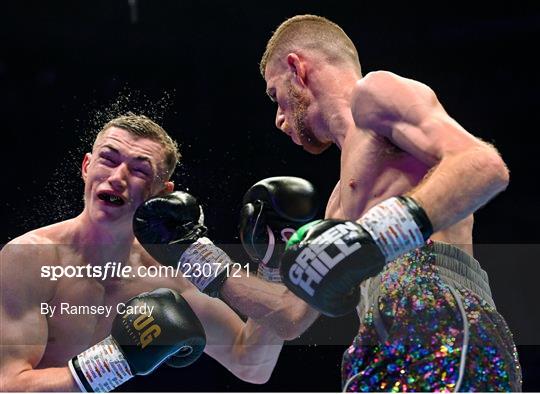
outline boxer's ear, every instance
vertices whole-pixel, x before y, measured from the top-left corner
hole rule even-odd
[[[87,178],[88,168],[89,165],[92,157],[91,153],[86,153],[83,158],[83,160],[81,166],[81,176],[84,181],[86,181]]]
[[[306,65],[304,61],[295,53],[289,53],[287,56],[287,64],[290,71],[294,74],[294,78],[296,82],[302,87],[306,87]]]
[[[164,193],[167,194],[171,193],[174,189],[174,182],[172,181],[166,181],[165,184]]]
[[[164,182],[163,186],[159,192],[157,194],[158,196],[162,196],[170,193],[174,191],[174,182],[172,181],[167,181],[165,182]]]

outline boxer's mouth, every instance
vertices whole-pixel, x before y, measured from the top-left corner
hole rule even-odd
[[[121,206],[125,204],[125,202],[122,197],[116,195],[111,193],[105,192],[102,192],[98,193],[98,198],[101,200],[116,206]]]

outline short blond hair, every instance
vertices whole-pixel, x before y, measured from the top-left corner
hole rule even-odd
[[[288,53],[300,49],[309,49],[321,52],[329,62],[337,63],[342,62],[351,64],[358,72],[361,76],[361,67],[356,47],[344,31],[335,23],[323,17],[312,15],[299,15],[288,19],[281,24],[273,34],[267,44],[266,49],[261,59],[260,68],[261,74],[264,78],[266,67],[270,60],[276,56],[280,57]]]
[[[165,168],[168,177],[170,177],[181,157],[178,145],[162,127],[149,118],[143,115],[139,115],[129,112],[124,115],[115,118],[106,123],[96,137],[96,142],[107,129],[113,127],[117,127],[125,130],[134,135],[152,140],[157,142],[163,147],[165,159]]]

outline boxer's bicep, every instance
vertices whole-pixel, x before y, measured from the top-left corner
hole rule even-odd
[[[15,318],[7,312],[3,305],[0,309],[0,320],[2,325],[0,334],[1,350],[0,376],[14,376],[31,369],[35,368],[41,359],[45,350],[47,339],[47,325],[46,318],[41,315],[38,308],[30,308]]]
[[[353,112],[357,125],[372,130],[377,134],[388,139],[395,145],[412,155],[429,166],[433,166],[440,162],[443,157],[457,154],[467,149],[484,145],[481,141],[469,133],[446,113],[432,89],[422,83],[385,72],[371,73],[358,82],[353,95]]]
[[[8,382],[24,371],[31,370],[38,364],[42,357],[47,343],[48,330],[46,316],[40,313],[40,307],[43,300],[43,293],[38,281],[33,278],[34,271],[30,266],[25,272],[25,262],[36,258],[34,247],[25,245],[12,245],[8,244],[0,252],[0,270],[2,274],[0,282],[0,331],[1,353],[0,374]]]
[[[389,136],[388,137],[391,142],[429,166],[434,166],[440,162],[443,158],[448,157],[455,156],[468,150],[486,146],[486,144],[469,133],[441,109],[421,107],[416,108],[410,107],[408,115],[403,117],[403,120],[394,123]]]
[[[456,122],[447,115],[434,114],[426,114],[425,118],[418,122],[405,119],[399,122],[394,122],[391,132],[388,136],[390,141],[401,149],[410,154],[429,166],[436,166],[443,158],[456,155],[468,149],[475,148],[484,144],[468,133]]]

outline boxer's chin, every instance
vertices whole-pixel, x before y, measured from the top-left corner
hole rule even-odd
[[[302,145],[304,150],[312,154],[319,154],[325,151],[331,146],[332,142],[322,142],[315,137],[311,129],[304,127],[302,131],[299,134]]]
[[[329,142],[324,144],[320,143],[316,145],[310,144],[303,144],[303,146],[304,150],[311,154],[315,154],[315,155],[323,153],[326,150],[330,147],[332,143]]]

